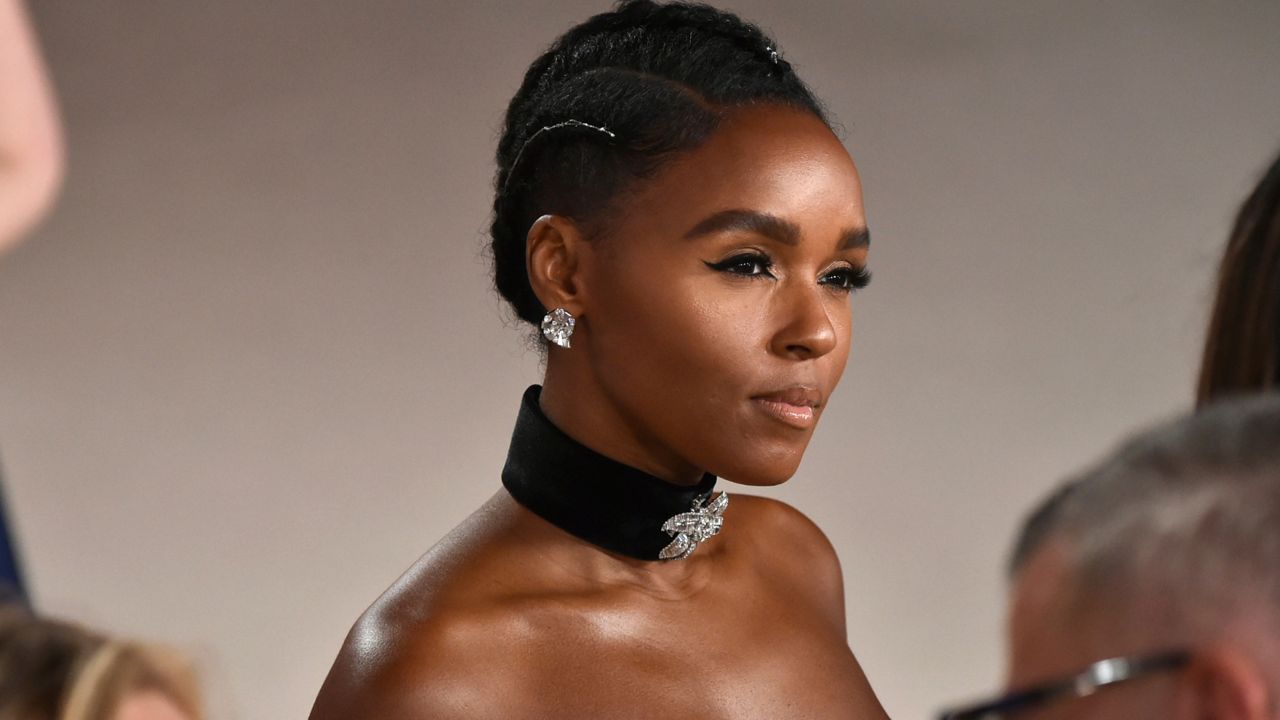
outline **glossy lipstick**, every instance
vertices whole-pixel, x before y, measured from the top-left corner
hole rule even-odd
[[[815,425],[817,417],[817,409],[821,404],[821,395],[815,388],[797,386],[764,395],[752,397],[753,403],[765,413],[796,429],[809,429]]]

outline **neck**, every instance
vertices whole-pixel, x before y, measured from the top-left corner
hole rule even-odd
[[[696,467],[679,457],[636,423],[608,394],[590,373],[580,368],[569,368],[549,357],[540,400],[541,409],[557,427],[583,445],[605,456],[676,485],[696,485],[702,478],[705,469]]]
[[[727,494],[712,495],[717,477],[706,473],[695,485],[678,485],[591,449],[559,428],[543,410],[540,401],[541,388],[533,386],[524,393],[501,478],[505,489],[517,502],[551,524],[579,538],[608,551],[645,561],[687,559],[699,546],[719,532],[728,502]]]

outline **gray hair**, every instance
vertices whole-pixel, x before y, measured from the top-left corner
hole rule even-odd
[[[1159,613],[1189,635],[1219,627],[1242,612],[1261,613],[1280,628],[1280,393],[1218,403],[1197,414],[1159,426],[1126,442],[1115,453],[1059,489],[1030,515],[1019,536],[1009,569],[1015,576],[1045,543],[1056,540],[1063,549],[1080,591],[1105,602],[1129,599],[1129,611]]]

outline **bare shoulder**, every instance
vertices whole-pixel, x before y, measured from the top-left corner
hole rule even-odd
[[[437,608],[414,612],[384,597],[360,618],[350,632],[313,708],[310,720],[405,720],[422,718],[461,719],[520,716],[509,705],[521,695],[521,672],[513,672],[509,662],[497,662],[502,656],[501,638],[514,639],[509,615],[488,608]]]
[[[514,611],[531,592],[518,581],[519,572],[512,572],[510,553],[497,551],[483,509],[423,556],[363,613],[350,631],[314,705],[310,720],[392,720],[425,718],[462,719],[521,716],[520,701],[532,686],[528,670],[536,667],[537,655],[521,652],[521,648],[536,647],[534,614]]]
[[[839,572],[839,561],[834,547],[824,532],[808,517],[798,509],[782,501],[765,497],[741,494],[734,494],[731,499],[733,510],[742,518],[736,524],[756,542],[774,547],[781,553],[793,558],[803,560],[807,571],[830,571]]]
[[[846,634],[843,573],[835,548],[821,528],[797,508],[776,499],[734,494],[731,500],[739,515],[732,524],[749,539],[743,542],[745,552],[759,558],[759,572],[790,593],[810,603],[816,615],[827,618],[831,630],[843,640]],[[865,713],[862,717],[887,718],[857,659],[849,648],[849,667],[844,678],[856,687],[860,706]],[[731,520],[726,517],[725,532],[729,529]]]
[[[794,583],[796,588],[813,590],[813,599],[843,630],[845,622],[843,575],[836,550],[824,532],[808,517],[798,509],[780,500],[758,496],[735,494],[731,496],[731,506],[738,518],[726,517],[726,530],[732,525],[739,538],[738,543],[749,547],[749,551],[759,557],[770,574],[780,581]]]

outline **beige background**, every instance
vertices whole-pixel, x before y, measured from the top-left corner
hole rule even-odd
[[[36,238],[0,264],[0,439],[11,500],[36,595],[44,609],[191,648],[206,668],[217,718],[302,718],[352,619],[420,553],[495,490],[520,391],[540,370],[489,290],[482,253],[493,145],[504,105],[540,46],[605,2],[84,2],[39,0],[34,10],[64,104],[71,151],[69,181],[58,211]],[[777,33],[784,50],[847,126],[847,143],[863,173],[874,237],[872,289],[856,297],[854,350],[845,381],[796,479],[776,491],[826,528],[844,560],[851,642],[891,713],[910,719],[999,682],[1003,557],[1017,518],[1048,486],[1138,424],[1188,406],[1213,266],[1235,207],[1280,142],[1280,5],[1272,0],[1220,2],[750,2],[733,6]]]

